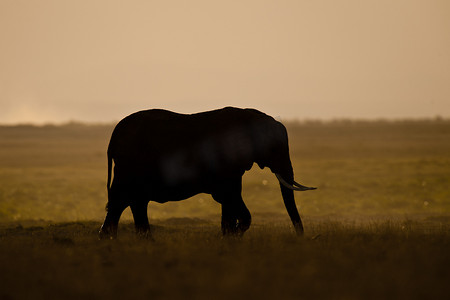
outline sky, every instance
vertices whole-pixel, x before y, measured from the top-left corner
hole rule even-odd
[[[70,121],[109,122],[116,121],[135,111],[153,108],[162,108],[184,113],[192,113],[229,106],[253,107],[281,119],[332,119],[336,118],[379,119],[450,117],[450,0],[316,0],[250,0],[233,1],[187,0],[141,1],[89,0],[0,0],[0,124],[31,123],[58,123]]]

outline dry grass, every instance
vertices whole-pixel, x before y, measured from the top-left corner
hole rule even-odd
[[[86,126],[78,124],[56,127],[0,127],[0,270],[0,299],[97,298],[186,298],[201,299],[250,298],[415,299],[444,299],[450,296],[447,284],[450,280],[450,121],[406,121],[402,122],[312,122],[288,124],[292,158],[298,181],[320,188],[316,191],[297,194],[297,202],[305,222],[306,237],[298,239],[292,232],[275,178],[269,171],[255,168],[244,177],[244,199],[253,215],[254,224],[242,239],[222,239],[219,233],[220,207],[206,195],[200,195],[184,202],[150,205],[149,212],[156,243],[135,238],[129,210],[123,217],[117,241],[97,241],[97,232],[104,216],[106,169],[105,149],[113,126]]]
[[[344,299],[443,299],[449,297],[450,263],[450,222],[433,227],[412,221],[394,222],[388,221],[357,225],[326,221],[310,221],[308,233],[305,238],[297,238],[286,224],[262,224],[256,226],[241,239],[221,239],[218,225],[185,221],[174,225],[153,225],[156,242],[137,239],[131,223],[122,224],[120,239],[115,241],[97,241],[98,222],[59,223],[54,225],[43,223],[31,226],[7,226],[0,230],[0,240],[3,246],[0,250],[1,299],[46,299],[50,298],[69,299],[139,299],[145,297],[153,299],[249,299],[314,299],[321,298]]]

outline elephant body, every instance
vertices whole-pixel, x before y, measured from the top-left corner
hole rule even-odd
[[[199,193],[207,193],[222,205],[222,234],[241,234],[250,227],[251,217],[241,197],[242,176],[256,162],[261,168],[268,167],[275,173],[284,178],[289,184],[293,184],[293,172],[289,156],[287,132],[284,126],[269,116],[256,110],[227,107],[222,109],[188,115],[157,109],[142,111],[130,115],[119,122],[113,131],[108,149],[108,193],[107,216],[100,232],[100,237],[115,237],[117,233],[117,225],[121,214],[126,207],[131,206],[137,232],[143,235],[150,235],[147,213],[148,201],[155,201],[161,203],[186,199]],[[303,230],[294,201],[292,190],[280,184],[287,209],[298,232]],[[113,161],[114,163],[114,175],[111,183]]]

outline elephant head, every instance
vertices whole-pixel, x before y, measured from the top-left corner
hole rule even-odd
[[[260,168],[268,167],[276,176],[279,182],[284,203],[297,234],[303,234],[303,226],[295,202],[294,191],[301,191],[314,190],[317,188],[304,186],[294,181],[294,174],[290,158],[289,151],[287,130],[283,124],[273,119],[268,123],[264,123],[257,131],[255,140],[258,147],[256,162]]]

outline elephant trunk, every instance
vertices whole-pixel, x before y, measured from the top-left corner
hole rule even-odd
[[[280,186],[283,199],[285,206],[291,220],[296,232],[298,235],[302,235],[304,230],[302,222],[296,206],[294,195],[294,191],[290,189],[289,189],[280,183]]]
[[[286,209],[294,227],[297,234],[302,235],[304,230],[302,222],[296,206],[294,195],[294,189],[287,187],[290,185],[292,186],[294,184],[294,180],[293,171],[291,165],[289,164],[290,167],[288,171],[284,170],[286,172],[274,173],[277,175],[277,179],[280,175],[285,180],[279,180],[282,196]],[[285,183],[289,183],[286,186]]]

